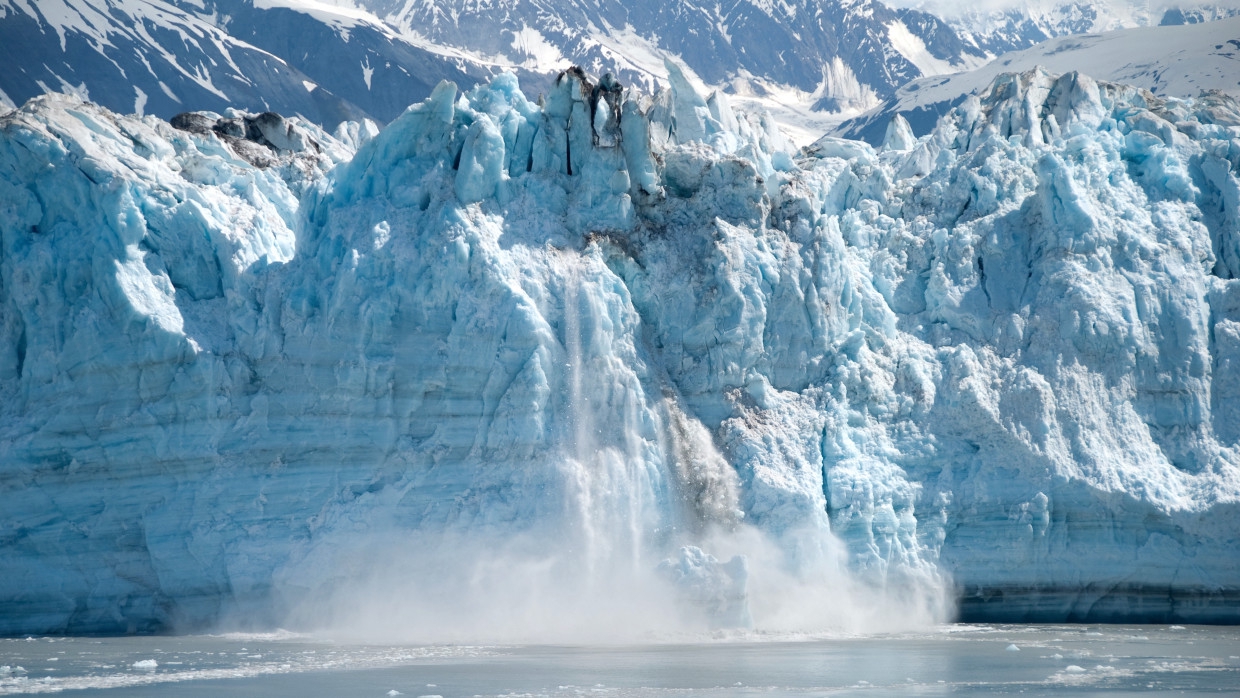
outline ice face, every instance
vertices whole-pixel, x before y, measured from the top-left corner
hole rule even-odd
[[[569,71],[539,107],[524,98],[510,75],[462,94],[446,83],[377,134],[346,126],[335,138],[297,122],[256,166],[223,137],[115,115],[67,97],[44,97],[0,118],[0,303],[0,455],[0,633],[155,629],[332,595],[382,559],[401,557],[398,577],[468,586],[478,568],[451,568],[463,558],[488,564],[498,605],[520,602],[509,559],[523,559],[530,580],[567,577],[611,595],[648,572],[723,610],[715,624],[764,623],[763,604],[744,595],[774,574],[828,595],[820,570],[843,566],[849,583],[931,603],[948,578],[966,590],[966,611],[1047,618],[1160,613],[1156,599],[1192,599],[1207,617],[1238,588],[1239,288],[1240,108],[1225,96],[1167,102],[1130,88],[1038,71],[1002,77],[918,141],[897,123],[883,150],[833,138],[794,153],[766,117],[733,113],[722,94],[703,100],[683,78],[653,100]],[[739,541],[758,539],[776,552],[759,556]]]

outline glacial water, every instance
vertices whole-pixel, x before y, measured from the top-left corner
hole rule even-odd
[[[1240,688],[1240,628],[1195,626],[950,625],[911,633],[842,637],[737,634],[706,637],[654,638],[643,644],[574,646],[414,646],[351,644],[291,633],[99,638],[28,638],[0,640],[0,695],[73,691],[74,696],[375,696],[528,696],[620,698],[634,696],[737,696],[1116,695],[1172,691],[1181,695],[1234,695]]]

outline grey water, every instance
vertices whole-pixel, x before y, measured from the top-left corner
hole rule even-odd
[[[1169,691],[1181,695],[1240,695],[1240,628],[1219,626],[957,625],[897,634],[847,637],[731,634],[700,638],[653,638],[646,644],[609,646],[411,646],[352,644],[290,633],[98,638],[0,638],[0,695],[70,691],[74,696],[253,696],[257,697],[524,696],[619,698],[642,696],[930,696],[947,695],[1112,696]]]

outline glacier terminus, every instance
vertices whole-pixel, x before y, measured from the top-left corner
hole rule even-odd
[[[887,616],[1000,620],[1240,621],[1240,103],[1218,92],[1180,100],[1074,73],[1009,72],[953,108],[922,138],[897,116],[880,147],[829,137],[797,150],[766,116],[732,110],[725,94],[699,95],[672,62],[669,88],[653,96],[570,69],[534,104],[508,73],[464,92],[447,81],[382,129],[347,121],[333,132],[277,114],[189,113],[172,120],[117,115],[72,96],[46,95],[0,117],[0,634],[149,632],[247,620],[257,624],[391,624],[393,632],[520,635],[534,620],[573,633],[575,620],[650,628],[808,629]]]

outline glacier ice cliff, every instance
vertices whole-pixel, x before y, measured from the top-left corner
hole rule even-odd
[[[929,604],[946,584],[967,619],[1237,621],[1240,612],[1240,105],[1219,93],[1181,101],[1075,74],[1005,74],[919,139],[897,122],[882,149],[830,137],[795,152],[767,118],[733,112],[722,94],[701,97],[672,68],[672,89],[650,98],[569,70],[540,105],[527,101],[510,75],[462,94],[448,82],[379,132],[345,124],[332,135],[295,119],[199,113],[177,123],[118,116],[70,97],[44,96],[0,117],[0,633],[149,631],[317,607],[367,577],[426,584],[438,577],[468,586],[478,568],[453,572],[453,550],[493,564],[496,591],[514,568],[610,593],[676,578],[702,604],[763,627],[762,587],[772,568],[826,598],[846,583]],[[735,541],[761,538],[775,553],[757,556]],[[847,577],[815,578],[811,570],[836,565]],[[231,123],[259,133],[223,138]]]

